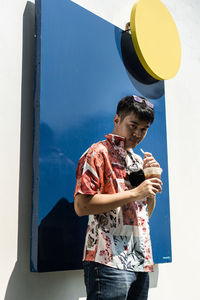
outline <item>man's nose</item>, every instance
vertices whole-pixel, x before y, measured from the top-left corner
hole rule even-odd
[[[134,136],[139,138],[140,136],[141,138],[141,131],[139,129],[135,129],[137,130],[134,130],[133,135]]]

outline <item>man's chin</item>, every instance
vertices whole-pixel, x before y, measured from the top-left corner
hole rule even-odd
[[[127,149],[134,148],[140,143],[136,141],[132,142],[134,141],[131,142],[126,145],[126,147]]]

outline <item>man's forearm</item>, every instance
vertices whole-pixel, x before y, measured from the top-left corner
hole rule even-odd
[[[127,190],[129,191],[125,191],[113,194],[96,194],[93,196],[91,196],[79,194],[75,197],[75,210],[78,215],[81,216],[93,214],[97,214],[104,213],[116,208],[124,205],[134,200],[135,196],[133,190]]]
[[[155,208],[156,202],[156,197],[152,197],[154,198],[148,198],[147,201],[147,206],[149,217],[150,218]]]
[[[107,212],[118,207],[120,207],[132,201],[138,201],[142,200],[147,197],[147,198],[151,198],[155,196],[157,192],[161,192],[161,183],[160,179],[156,178],[151,178],[151,179],[143,181],[140,185],[133,189],[112,194],[96,194],[91,196],[84,194],[76,194],[75,201],[74,205],[76,213],[80,216],[88,215],[93,214],[98,214]],[[152,204],[150,202],[149,206],[150,208]]]

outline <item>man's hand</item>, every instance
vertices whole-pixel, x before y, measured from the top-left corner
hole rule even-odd
[[[162,192],[162,181],[158,178],[149,178],[151,179],[147,179],[144,181],[137,187],[133,190],[137,193],[136,194],[137,201],[142,200],[147,197],[147,198],[151,198],[155,197],[156,194]]]
[[[143,167],[144,169],[150,167],[160,167],[160,165],[155,159],[152,155],[151,153],[147,152],[144,153]],[[150,218],[155,208],[156,203],[156,199],[154,194],[152,198],[152,196],[147,196],[148,212]],[[162,189],[160,185],[161,190],[159,188],[157,192],[161,193]],[[160,183],[162,186],[162,183],[160,179]],[[152,179],[154,179],[153,177]],[[151,180],[150,178],[149,180]],[[146,179],[145,181],[147,181]]]
[[[160,167],[159,163],[158,163],[152,155],[151,153],[147,152],[144,153],[143,168],[152,167]]]

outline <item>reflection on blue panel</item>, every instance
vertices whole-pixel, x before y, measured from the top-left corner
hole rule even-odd
[[[34,143],[34,176],[32,238],[32,246],[31,265],[33,271],[44,271],[74,269],[81,268],[81,259],[87,218],[78,218],[75,214],[73,207],[73,196],[75,185],[75,172],[78,161],[83,152],[93,143],[103,139],[106,134],[112,131],[116,105],[120,98],[129,94],[139,94],[145,96],[152,96],[156,114],[155,122],[152,126],[147,137],[140,146],[145,150],[152,152],[164,170],[163,174],[164,192],[157,198],[157,208],[151,220],[151,228],[154,259],[156,263],[171,261],[168,178],[166,130],[164,86],[163,81],[147,87],[139,83],[128,74],[123,64],[120,52],[120,46],[121,30],[113,25],[100,18],[68,0],[43,0],[36,2],[37,49],[36,58],[35,128]],[[139,149],[135,151],[139,153]]]

